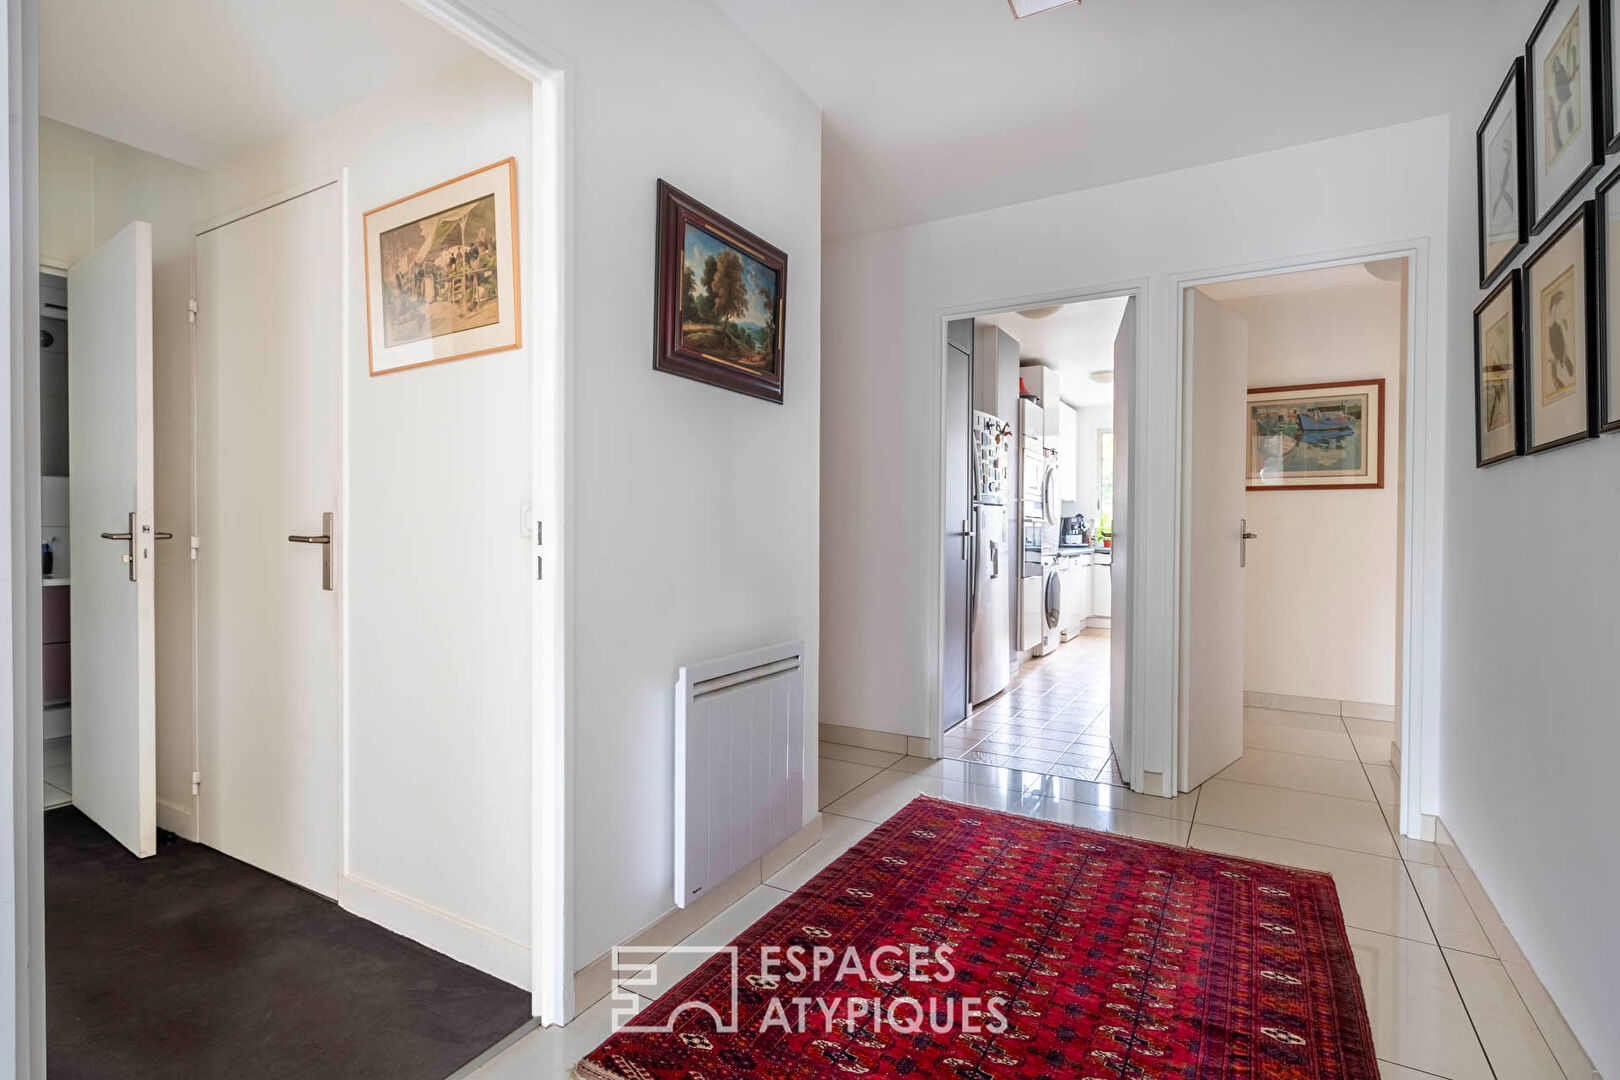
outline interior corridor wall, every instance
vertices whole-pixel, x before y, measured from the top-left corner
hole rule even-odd
[[[825,650],[822,673],[823,714],[828,722],[916,736],[928,734],[938,670],[939,569],[931,557],[899,558],[891,553],[939,551],[941,316],[994,305],[1014,308],[1104,288],[1143,287],[1143,342],[1133,389],[1139,405],[1133,447],[1139,477],[1157,477],[1157,485],[1133,488],[1132,550],[1136,709],[1167,720],[1142,741],[1143,761],[1150,772],[1167,768],[1176,712],[1176,513],[1174,441],[1178,430],[1178,279],[1402,243],[1447,250],[1447,120],[1441,117],[827,244],[824,313],[822,594]],[[1444,382],[1446,260],[1437,257],[1418,303],[1436,385]],[[1437,433],[1444,415],[1416,418]]]
[[[1478,285],[1474,131],[1541,11],[1540,0],[1517,0],[1483,13],[1473,22],[1456,86],[1450,160],[1452,229],[1449,340],[1447,519],[1442,817],[1516,939],[1602,1074],[1620,1076],[1620,1030],[1614,1023],[1620,946],[1610,901],[1620,889],[1620,848],[1613,835],[1615,763],[1620,760],[1620,668],[1613,653],[1620,638],[1620,573],[1616,572],[1615,537],[1620,535],[1620,501],[1614,497],[1620,470],[1620,434],[1480,470],[1475,468],[1472,311],[1484,296]],[[1538,250],[1542,235],[1519,260]]]
[[[1390,706],[1396,701],[1401,425],[1405,296],[1401,282],[1378,282],[1368,276],[1365,284],[1222,300],[1222,304],[1249,324],[1247,386],[1270,387],[1381,378],[1385,380],[1384,447],[1385,484],[1380,490],[1250,491],[1245,498],[1248,527],[1260,538],[1250,544],[1244,579],[1245,690]]]

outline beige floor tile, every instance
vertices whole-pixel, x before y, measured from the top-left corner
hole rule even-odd
[[[1381,805],[1381,809],[1391,834],[1395,841],[1402,858],[1410,862],[1445,867],[1447,863],[1439,846],[1434,843],[1415,839],[1401,835],[1399,829],[1399,807],[1392,805]]]
[[[653,1002],[789,896],[789,892],[767,885],[760,885],[680,942],[653,943],[665,947],[679,945],[679,950],[663,954],[650,962],[647,967],[625,981],[626,985],[637,994]]]
[[[924,773],[908,773],[889,770],[823,807],[823,811],[877,823],[882,822],[919,795],[960,799],[966,794],[966,784],[959,781],[949,781]]]
[[[886,768],[906,755],[878,750],[846,746],[834,743],[821,743],[820,754],[822,758],[855,763],[881,768]]]
[[[1498,1078],[1511,1077],[1515,1080],[1564,1080],[1563,1072],[1500,961],[1468,953],[1446,950],[1446,957],[1466,1008]]]
[[[1250,748],[1307,755],[1354,762],[1359,760],[1349,736],[1341,729],[1337,731],[1324,731],[1270,724],[1251,723],[1244,724],[1244,746]]]
[[[1496,953],[1450,869],[1442,867],[1409,862],[1408,869],[1439,944],[1449,949],[1461,950],[1494,958]]]
[[[635,1007],[617,1001],[611,995],[583,1012],[565,1027],[536,1028],[471,1074],[475,1080],[534,1080],[541,1077],[552,1078],[566,1077],[574,1064],[601,1044],[614,1031],[614,1009]],[[639,998],[642,1009],[652,1003]]]
[[[1351,739],[1359,760],[1368,764],[1389,765],[1392,757],[1393,741],[1388,735],[1352,735]]]
[[[819,764],[819,805],[824,808],[829,804],[884,771],[878,767],[823,757]]]
[[[842,855],[876,827],[875,823],[823,812],[823,838],[766,880],[765,884],[791,892],[800,888],[823,869]]]
[[[1399,796],[1397,785],[1397,778],[1393,768],[1388,765],[1364,764],[1363,767],[1379,804],[1387,806],[1398,806]]]
[[[1190,835],[1192,848],[1332,874],[1347,925],[1430,944],[1436,943],[1426,913],[1400,859],[1375,855],[1197,824]]]
[[[1437,1080],[1432,1074],[1424,1073],[1389,1062],[1380,1060],[1378,1063],[1380,1080]]]
[[[1525,1006],[1536,1022],[1538,1028],[1569,1080],[1598,1080],[1597,1070],[1539,979],[1527,964],[1508,962],[1504,966]]]
[[[1345,729],[1342,720],[1338,717],[1319,714],[1249,707],[1244,709],[1244,715],[1246,722],[1333,733],[1344,733]]]
[[[1238,761],[1217,775],[1220,779],[1310,792],[1365,801],[1374,801],[1374,793],[1361,763],[1249,748]]]
[[[1493,1080],[1491,1071],[1439,947],[1353,928],[1348,931],[1365,996],[1378,1058],[1450,1080]]]
[[[1115,808],[1048,798],[1034,808],[1033,815],[1047,820],[1179,847],[1185,846],[1191,826],[1189,821],[1136,813]]]
[[[1212,780],[1205,784],[1199,798],[1195,820],[1206,824],[1381,855],[1395,855],[1395,846],[1386,824],[1375,803],[1222,780]]]

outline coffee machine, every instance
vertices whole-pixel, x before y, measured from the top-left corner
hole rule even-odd
[[[1083,514],[1076,512],[1061,519],[1060,547],[1088,547],[1092,542],[1090,524]],[[1075,509],[1074,504],[1070,503],[1063,509]]]

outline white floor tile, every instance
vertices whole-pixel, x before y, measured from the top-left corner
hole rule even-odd
[[[613,1010],[623,1006],[610,996],[588,1009],[563,1028],[539,1028],[529,1033],[472,1074],[476,1080],[536,1080],[540,1078],[563,1078],[580,1059],[595,1049],[613,1033]]]
[[[1314,730],[1273,724],[1246,723],[1244,729],[1244,746],[1250,748],[1331,758],[1338,760],[1354,762],[1359,760],[1350,738],[1341,727],[1335,731]]]
[[[878,767],[822,757],[819,764],[819,804],[822,808],[884,771]]]
[[[1381,855],[1395,856],[1395,845],[1376,803],[1213,779],[1201,789],[1195,820],[1200,823]]]
[[[1220,779],[1317,793],[1374,802],[1374,793],[1361,763],[1249,748],[1238,761],[1217,775]]]
[[[1408,869],[1439,944],[1449,949],[1461,950],[1494,958],[1496,953],[1450,870],[1444,867],[1408,862]]]
[[[1393,741],[1386,733],[1377,735],[1352,735],[1351,739],[1359,760],[1368,764],[1389,765],[1392,759]]]
[[[1452,1080],[1493,1080],[1491,1071],[1439,947],[1353,928],[1348,931],[1364,992],[1378,1058]]]
[[[1446,956],[1466,1008],[1498,1078],[1512,1077],[1516,1080],[1564,1080],[1563,1072],[1500,961],[1468,953],[1446,950]]]
[[[1192,825],[1189,821],[1132,812],[1125,810],[1057,799],[1045,799],[1034,808],[1034,816],[1047,820],[1179,847],[1185,846]]]
[[[822,839],[766,880],[765,884],[791,892],[801,887],[876,827],[872,822],[823,812],[823,828]]]
[[[1364,764],[1363,767],[1379,803],[1386,806],[1396,806],[1399,802],[1397,779],[1393,767],[1388,765]]]
[[[822,759],[830,759],[876,767],[880,769],[889,767],[906,755],[834,743],[824,742],[820,746],[820,755]]]
[[[680,951],[662,955],[636,976],[629,986],[636,993],[652,1001],[656,1000],[790,895],[787,891],[761,884],[680,942],[659,942],[660,946],[680,945]]]
[[[1340,718],[1328,715],[1251,707],[1244,710],[1245,721],[1251,723],[1266,724],[1332,733],[1343,733],[1345,729]]]
[[[70,793],[62,790],[47,782],[44,786],[44,809],[51,809],[64,805],[69,805],[72,801]]]

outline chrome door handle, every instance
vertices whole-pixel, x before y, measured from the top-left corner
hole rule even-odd
[[[332,572],[332,536],[333,516],[331,512],[323,513],[323,533],[318,535],[290,535],[286,538],[292,543],[318,545],[322,546],[322,588],[326,591],[334,591]]]
[[[1247,546],[1249,541],[1259,538],[1258,534],[1248,531],[1246,518],[1240,522],[1241,537],[1240,568],[1246,568],[1247,562]]]
[[[123,541],[128,541],[132,538],[132,534],[128,532],[116,533],[103,532],[99,535],[104,539]]]
[[[155,540],[168,540],[173,538],[173,534],[170,532],[159,532],[154,533]]]
[[[1000,546],[994,541],[989,542],[991,561],[991,569],[990,578],[995,579],[999,577],[999,550]]]
[[[135,544],[135,514],[131,511],[128,515],[127,531],[120,533],[100,532],[101,538],[109,540],[122,541],[128,543],[128,551],[121,556],[121,560],[128,566],[129,581],[136,581]]]

